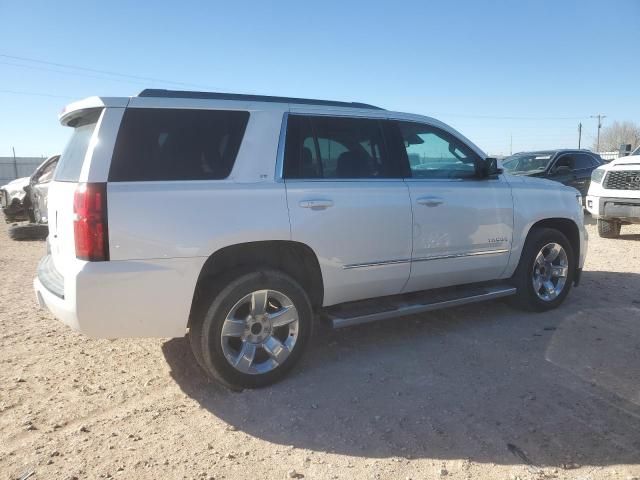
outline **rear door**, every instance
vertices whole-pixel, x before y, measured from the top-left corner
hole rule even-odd
[[[378,119],[331,116],[317,116],[293,114],[288,117],[283,169],[291,224],[292,239],[310,246],[318,256],[325,286],[324,305],[330,305],[352,300],[398,294],[409,279],[411,247],[411,210],[407,188],[401,177],[399,159],[388,152],[385,144],[384,123]]]

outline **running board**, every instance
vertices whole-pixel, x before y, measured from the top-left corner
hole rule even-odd
[[[380,298],[347,303],[330,307],[325,310],[332,328],[340,328],[402,316],[412,315],[435,310],[495,299],[512,295],[516,293],[516,288],[507,284],[494,284],[488,285],[469,285]]]

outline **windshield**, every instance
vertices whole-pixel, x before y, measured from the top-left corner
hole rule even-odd
[[[631,155],[640,155],[640,144],[632,153]]]
[[[552,156],[548,154],[519,154],[508,157],[502,161],[502,165],[504,169],[511,173],[521,173],[539,171],[544,171],[547,167],[551,160]]]

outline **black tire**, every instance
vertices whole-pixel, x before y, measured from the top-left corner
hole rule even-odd
[[[621,223],[617,221],[613,220],[609,220],[597,219],[597,227],[599,236],[603,238],[618,238],[620,235],[621,227]]]
[[[35,224],[30,223],[25,225],[17,225],[10,228],[9,233],[10,238],[17,241],[34,240],[45,240],[49,233],[47,225]]]
[[[284,377],[295,365],[303,354],[310,339],[313,328],[313,312],[308,296],[302,287],[291,277],[279,271],[265,269],[248,273],[236,273],[208,283],[212,291],[207,303],[204,291],[200,290],[201,304],[208,308],[196,308],[196,313],[191,320],[189,337],[192,349],[197,361],[209,376],[233,390],[240,390],[244,388],[259,388],[275,383]],[[282,364],[265,373],[244,373],[234,368],[224,355],[222,344],[222,327],[225,319],[236,303],[252,292],[266,289],[275,290],[284,294],[292,301],[298,313],[298,322],[297,339],[293,348]]]
[[[517,293],[511,300],[512,305],[527,310],[541,312],[556,308],[565,300],[573,284],[576,264],[575,256],[572,246],[564,234],[557,230],[549,228],[534,228],[529,233],[517,268],[512,278],[513,282],[517,289]],[[533,285],[533,276],[536,256],[548,243],[557,243],[566,251],[568,263],[568,269],[564,287],[558,296],[552,300],[543,300],[537,294]]]

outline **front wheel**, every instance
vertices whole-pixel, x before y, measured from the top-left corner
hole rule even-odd
[[[307,294],[294,279],[283,273],[271,270],[265,270],[238,276],[230,281],[211,299],[210,306],[202,318],[195,319],[190,331],[191,344],[195,355],[201,365],[210,376],[233,389],[264,387],[281,379],[299,360],[310,338],[313,318],[312,310]]]
[[[530,232],[524,247],[519,264],[513,277],[513,281],[517,289],[517,293],[514,299],[516,306],[535,311],[545,311],[558,307],[564,300],[570,291],[574,276],[575,268],[575,256],[570,243],[564,234],[557,230],[548,228],[536,228]]]

